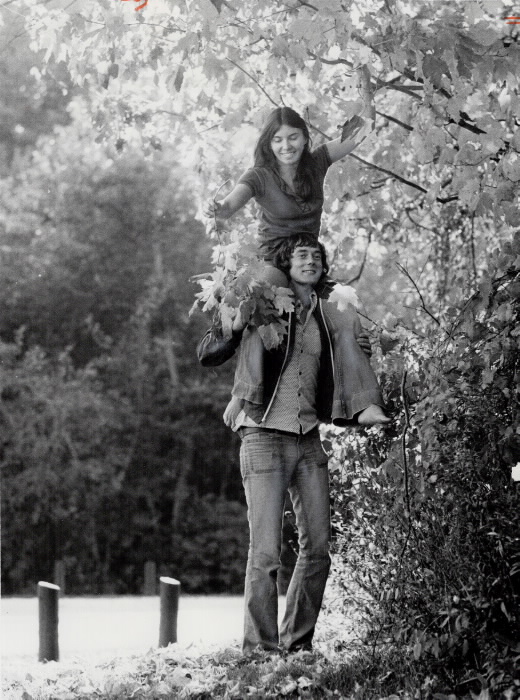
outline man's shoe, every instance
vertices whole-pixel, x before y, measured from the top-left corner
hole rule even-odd
[[[313,650],[312,643],[295,644],[289,648],[280,646],[280,652],[285,655],[290,654],[296,654],[301,655],[306,657],[313,654]]]
[[[264,648],[260,645],[257,645],[256,647],[243,653],[242,660],[241,658],[240,663],[250,663],[261,662],[259,663],[267,662],[274,655],[280,654],[280,650],[278,647],[274,648]]]

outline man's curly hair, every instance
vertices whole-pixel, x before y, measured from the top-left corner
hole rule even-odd
[[[291,258],[296,247],[310,247],[319,249],[321,255],[323,270],[322,275],[316,286],[321,286],[329,271],[329,265],[327,260],[326,251],[322,243],[318,241],[314,235],[304,233],[293,235],[283,240],[278,247],[272,259],[272,264],[286,274],[288,279],[291,265]]]

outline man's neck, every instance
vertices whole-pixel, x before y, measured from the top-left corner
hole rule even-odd
[[[296,296],[301,303],[304,308],[306,309],[310,308],[311,304],[311,299],[314,288],[311,284],[303,284],[297,283],[293,281],[292,286]]]

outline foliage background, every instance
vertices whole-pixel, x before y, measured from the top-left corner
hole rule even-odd
[[[339,126],[361,109],[354,72],[364,66],[370,73],[377,115],[375,135],[329,173],[323,235],[337,279],[355,285],[374,344],[374,361],[395,420],[387,432],[328,433],[334,491],[336,570],[347,600],[357,599],[365,614],[371,662],[396,667],[395,653],[415,671],[419,685],[434,673],[453,692],[509,692],[519,651],[517,590],[520,570],[517,485],[510,476],[520,460],[518,408],[519,187],[520,159],[517,27],[506,22],[515,7],[499,0],[423,4],[414,0],[367,3],[327,0],[318,4],[265,1],[242,7],[223,0],[151,1],[140,11],[127,2],[21,2],[2,5],[1,258],[0,324],[4,592],[31,592],[36,578],[48,578],[55,558],[66,560],[70,589],[77,592],[134,592],[140,588],[143,562],[152,557],[190,591],[240,591],[247,542],[246,521],[238,477],[236,444],[221,423],[233,367],[205,373],[196,365],[194,348],[209,319],[188,314],[196,288],[188,278],[211,270],[212,245],[197,214],[201,200],[248,167],[258,126],[275,103],[291,104],[308,119],[315,145],[335,136]],[[226,265],[234,265],[241,236],[255,220],[249,207],[224,237]]]

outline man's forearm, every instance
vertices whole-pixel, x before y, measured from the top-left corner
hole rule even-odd
[[[242,335],[241,331],[234,332],[228,339],[224,337],[221,330],[212,327],[204,336],[197,346],[197,355],[200,363],[204,366],[218,366],[224,363],[234,355],[241,341]]]

